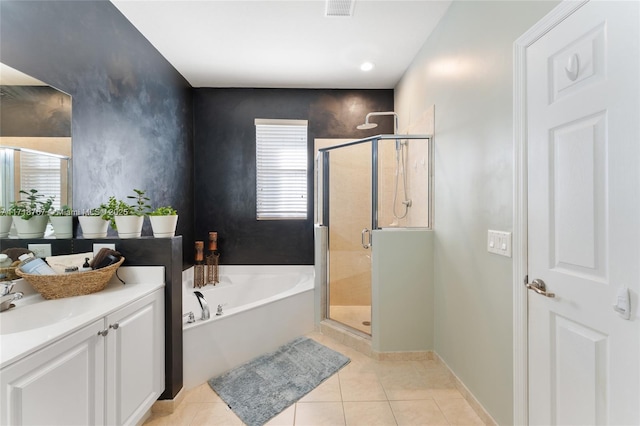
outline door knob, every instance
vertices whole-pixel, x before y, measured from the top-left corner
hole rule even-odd
[[[546,286],[543,280],[539,279],[534,279],[531,283],[527,283],[525,278],[525,284],[527,288],[528,289],[532,290],[539,294],[547,297],[554,298],[556,294],[549,292],[546,291]]]

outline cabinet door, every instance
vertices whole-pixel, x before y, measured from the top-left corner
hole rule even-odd
[[[158,290],[152,294],[131,304],[107,317],[107,323],[110,331],[107,337],[106,373],[107,381],[107,424],[136,424],[164,390],[164,308],[162,290]]]
[[[104,362],[105,340],[97,333],[104,328],[102,319],[5,368],[0,371],[1,396],[0,409],[0,424],[5,425],[104,425]]]

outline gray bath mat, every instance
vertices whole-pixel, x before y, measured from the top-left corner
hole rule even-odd
[[[247,426],[258,426],[262,425],[291,405],[350,362],[349,358],[306,337],[300,337],[279,348],[274,352],[263,355],[208,381],[209,385]]]

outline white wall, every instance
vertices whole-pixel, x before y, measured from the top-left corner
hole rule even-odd
[[[512,287],[520,283],[511,283],[512,259],[488,253],[486,249],[487,229],[512,231],[512,167],[512,43],[556,5],[555,1],[520,2],[454,1],[433,34],[427,41],[396,88],[395,108],[399,115],[401,129],[413,128],[422,120],[429,106],[435,105],[435,137],[434,256],[435,350],[464,383],[499,424],[511,424],[513,420],[512,369]]]

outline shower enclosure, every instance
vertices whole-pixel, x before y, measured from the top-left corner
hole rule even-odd
[[[326,231],[326,284],[323,288],[322,299],[323,319],[330,319],[367,335],[372,335],[372,270],[372,258],[377,249],[374,235],[379,231],[405,231],[430,228],[431,216],[430,208],[432,147],[430,135],[379,135],[368,138],[319,147],[316,159],[316,223]]]

